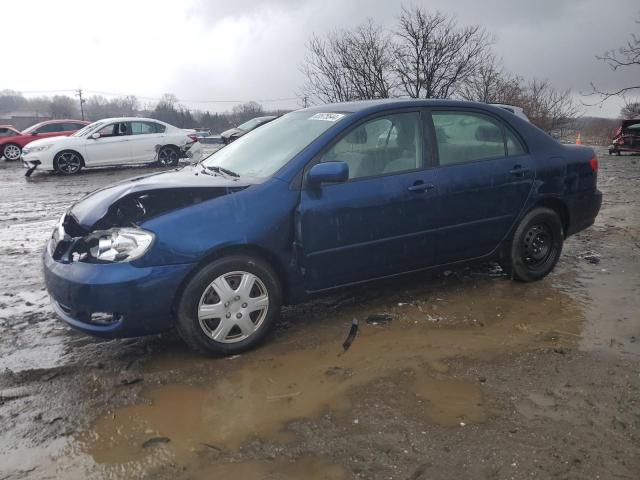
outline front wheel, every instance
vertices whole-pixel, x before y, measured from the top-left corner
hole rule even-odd
[[[538,207],[526,214],[519,224],[514,234],[510,251],[510,269],[514,279],[525,282],[540,280],[550,273],[555,266],[561,254],[564,235],[562,221],[556,212],[548,208]]]
[[[273,326],[281,305],[281,287],[277,276],[267,263],[255,258],[243,255],[234,255],[216,260],[202,268],[188,283],[179,301],[177,311],[177,328],[180,335],[191,348],[205,355],[230,355],[251,349],[264,339]]]
[[[83,163],[82,159],[78,153],[71,151],[65,151],[57,154],[54,158],[53,164],[55,171],[63,175],[70,175],[77,174],[82,169]]]

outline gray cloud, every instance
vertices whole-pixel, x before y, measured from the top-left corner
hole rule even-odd
[[[401,2],[382,0],[255,0],[215,1],[195,0],[186,5],[181,2],[148,2],[145,10],[135,1],[136,19],[127,24],[126,36],[129,46],[119,54],[127,57],[124,61],[108,52],[120,32],[114,31],[112,22],[97,22],[103,5],[81,2],[77,5],[58,4],[51,15],[57,17],[21,36],[24,45],[5,54],[8,64],[20,64],[21,68],[3,76],[1,88],[42,90],[77,87],[79,83],[86,89],[113,91],[153,97],[172,90],[181,99],[204,99],[257,100],[295,97],[303,80],[298,68],[305,56],[305,42],[313,32],[321,34],[336,28],[350,28],[371,17],[392,30],[401,7]],[[637,81],[638,71],[611,72],[605,64],[596,60],[595,56],[624,43],[632,31],[637,31],[640,8],[636,0],[620,0],[609,6],[598,0],[488,0],[480,2],[475,0],[415,0],[416,4],[457,16],[461,24],[481,24],[496,37],[495,50],[507,69],[526,78],[548,78],[557,88],[587,91],[592,80],[602,88],[611,89]],[[63,19],[84,26],[88,45],[79,65],[74,66],[73,50],[55,55],[68,67],[60,66],[53,77],[43,75],[38,61],[23,62],[20,51],[31,51],[48,42]],[[6,8],[9,16],[25,18],[33,8],[17,3]],[[616,115],[620,102],[611,101],[602,110],[588,109],[593,113]],[[231,105],[210,103],[197,106],[221,111]],[[296,100],[269,104],[290,108],[296,105]],[[126,12],[130,3],[124,1],[121,6]],[[135,55],[142,57],[139,66]],[[164,63],[162,51],[167,51]]]

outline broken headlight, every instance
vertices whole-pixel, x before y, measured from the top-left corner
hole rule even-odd
[[[90,257],[96,260],[104,262],[126,262],[134,260],[141,257],[147,252],[154,240],[154,234],[144,230],[136,228],[116,228],[108,230],[95,232],[85,239],[90,246],[88,250]]]

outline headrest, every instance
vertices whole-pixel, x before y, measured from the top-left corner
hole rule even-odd
[[[475,138],[480,141],[489,142],[499,143],[503,142],[502,131],[496,126],[482,125],[477,127],[475,134]]]

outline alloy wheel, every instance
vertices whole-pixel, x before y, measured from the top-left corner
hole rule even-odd
[[[263,324],[269,308],[269,297],[266,287],[259,277],[251,273],[243,271],[235,271],[221,275],[208,285],[200,299],[197,312],[200,326],[205,334],[210,338],[221,343],[235,343],[246,339],[255,333]]]
[[[169,166],[177,164],[178,160],[178,154],[175,149],[166,147],[164,147],[159,151],[158,156],[158,162],[162,165]]]
[[[19,159],[21,154],[21,149],[17,145],[9,144],[11,145],[6,145],[3,152],[6,159],[11,161],[15,161]]]
[[[72,174],[76,173],[80,170],[82,163],[80,156],[73,152],[65,152],[58,155],[57,160],[57,167],[58,171],[64,174]]]

